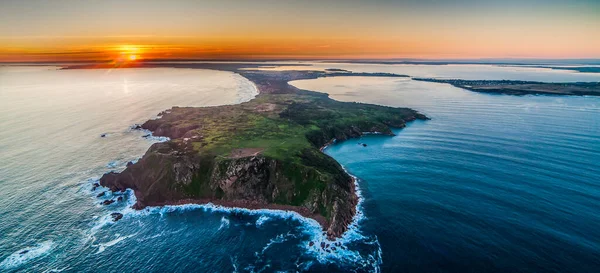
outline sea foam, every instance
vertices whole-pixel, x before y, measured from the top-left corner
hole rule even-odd
[[[51,241],[46,241],[37,244],[37,245],[21,249],[15,252],[9,256],[0,263],[0,269],[8,269],[17,267],[22,265],[34,259],[48,254],[54,246],[54,243]]]
[[[362,207],[364,199],[360,190],[358,178],[350,174],[354,178],[355,192],[358,198],[356,212],[348,229],[340,238],[330,240],[320,225],[316,220],[304,217],[296,212],[270,209],[250,209],[235,207],[226,207],[210,203],[200,204],[169,205],[157,207],[148,207],[142,210],[135,210],[131,208],[137,201],[132,190],[127,190],[124,194],[126,205],[120,205],[120,209],[116,210],[124,215],[122,221],[134,217],[156,214],[163,215],[174,213],[182,213],[188,211],[199,210],[211,213],[236,214],[240,213],[259,216],[255,224],[258,228],[274,218],[286,220],[292,220],[301,224],[302,232],[308,239],[301,241],[301,247],[305,249],[305,253],[313,257],[321,264],[336,263],[369,268],[377,272],[381,263],[381,249],[377,238],[373,236],[367,237],[360,232],[360,222],[365,219]],[[114,224],[111,217],[109,213],[98,218],[91,231],[92,238],[97,231],[105,226]],[[356,242],[362,244],[373,245],[372,253],[351,249],[351,245]],[[278,235],[263,248],[263,252],[272,245],[286,240],[289,236],[282,237]],[[99,246],[99,254],[107,247],[126,239],[121,237]],[[229,227],[229,219],[224,216],[221,219],[219,230]],[[168,141],[168,138],[156,138],[155,141]],[[320,247],[322,243],[331,247],[325,248]],[[111,213],[116,211],[112,208]],[[335,251],[331,248],[335,246]]]
[[[95,246],[99,247],[98,248],[97,254],[104,252],[106,249],[107,248],[115,245],[122,241],[123,241],[136,235],[137,235],[137,233],[135,234],[125,236],[121,236],[118,234],[117,233],[117,238],[105,243],[101,243]]]

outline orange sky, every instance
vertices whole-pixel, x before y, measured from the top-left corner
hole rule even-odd
[[[173,58],[223,59],[338,58],[428,58],[432,59],[457,58],[600,58],[600,5],[595,1],[578,0],[566,1],[559,0],[481,1],[468,0],[448,1],[415,0],[403,1],[382,0],[368,1],[353,0],[295,1],[282,0],[246,1],[225,0],[221,1],[176,1],[142,0],[69,1],[65,0],[45,1],[26,1],[7,0],[0,2],[0,61],[58,61],[81,60],[113,60],[134,55],[139,59]]]

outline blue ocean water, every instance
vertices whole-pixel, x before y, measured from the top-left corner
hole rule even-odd
[[[360,184],[364,194],[365,233],[376,235],[381,246],[383,259],[382,270],[389,272],[597,272],[600,268],[600,153],[600,97],[525,96],[521,97],[472,93],[444,84],[430,84],[403,79],[347,78],[342,77],[293,82],[296,87],[329,92],[335,100],[358,101],[395,106],[407,106],[424,112],[433,120],[415,122],[397,133],[396,137],[368,136],[329,147],[326,151],[362,180]],[[366,148],[357,143],[367,143]]]
[[[340,242],[344,245],[332,254],[308,245],[312,242],[325,241],[316,222],[286,212],[234,210],[210,206],[185,205],[134,211],[128,208],[134,200],[130,193],[123,194],[125,201],[109,206],[102,206],[91,186],[104,172],[123,169],[126,163],[141,156],[155,139],[142,139],[144,133],[128,129],[133,124],[142,122],[173,105],[196,106],[238,103],[252,98],[257,92],[250,82],[233,73],[187,69],[59,70],[42,67],[1,67],[0,75],[0,272],[370,272],[595,272],[600,266],[600,173],[600,98],[585,97],[530,96],[516,97],[473,93],[442,84],[412,81],[407,79],[350,77],[322,79],[292,82],[298,87],[330,93],[334,99],[411,107],[429,115],[433,120],[413,123],[393,137],[369,136],[330,146],[326,151],[359,178],[359,188],[363,197],[356,223]],[[533,69],[526,75],[547,81],[556,80],[556,71]],[[430,67],[411,67],[409,73],[439,75],[448,68]],[[490,68],[490,78],[518,75],[510,68]],[[563,79],[596,78],[600,75],[562,73]],[[126,216],[114,224],[109,213],[119,211]],[[460,70],[456,76],[468,75],[468,71]],[[363,70],[378,70],[370,64]]]

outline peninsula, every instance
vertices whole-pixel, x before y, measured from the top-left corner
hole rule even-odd
[[[600,82],[576,82],[552,83],[529,81],[497,80],[473,80],[451,79],[423,78],[411,78],[414,80],[450,84],[456,87],[465,89],[470,91],[477,92],[511,95],[526,95],[530,94],[551,95],[579,95],[600,96]]]
[[[213,107],[174,107],[161,113],[159,119],[149,120],[139,127],[149,130],[156,136],[170,137],[170,141],[153,144],[138,162],[129,164],[121,173],[110,172],[102,176],[99,183],[115,192],[133,188],[137,201],[133,208],[140,209],[151,206],[193,203],[210,203],[231,207],[290,210],[318,221],[330,238],[339,237],[346,231],[355,214],[358,201],[354,179],[332,158],[322,152],[322,148],[336,140],[340,141],[360,136],[365,132],[393,135],[392,128],[402,128],[409,122],[417,119],[426,120],[426,116],[408,108],[395,108],[361,103],[341,102],[329,98],[327,94],[299,89],[289,85],[288,81],[333,76],[380,76],[407,77],[388,73],[354,73],[347,71],[266,71],[243,69],[253,65],[243,64],[173,64],[168,67],[190,67],[234,71],[252,81],[259,90],[257,97],[245,103]]]

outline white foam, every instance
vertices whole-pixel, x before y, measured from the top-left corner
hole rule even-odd
[[[135,197],[132,190],[127,189],[122,195],[126,201],[125,204],[115,203],[111,205],[110,210],[103,215],[95,215],[91,217],[94,221],[90,230],[83,239],[83,243],[96,240],[95,234],[100,230],[106,226],[112,225],[116,223],[113,219],[111,214],[114,212],[118,212],[124,215],[123,217],[124,219],[128,212],[135,211],[131,208],[135,203]],[[101,189],[106,189],[106,194],[111,196],[115,195],[111,191],[104,187],[100,186]],[[100,207],[104,207],[103,205],[97,205]],[[94,194],[94,199],[97,200]]]
[[[112,168],[116,168],[120,165],[120,161],[116,160],[114,161],[109,162],[106,166],[109,168],[114,169]]]
[[[98,250],[96,254],[102,253],[107,248],[115,245],[123,241],[136,235],[137,235],[137,233],[135,234],[125,236],[121,236],[118,234],[117,233],[117,238],[108,242],[104,243],[101,243],[97,245],[94,245],[98,247]]]
[[[305,242],[302,243],[308,253],[316,258],[321,264],[334,263],[351,264],[369,268],[376,272],[379,272],[379,267],[382,262],[381,257],[381,250],[380,245],[376,237],[370,238],[363,235],[360,230],[360,224],[365,218],[363,211],[363,203],[364,199],[359,186],[359,179],[351,174],[342,166],[342,167],[350,176],[354,178],[355,188],[355,192],[358,198],[356,212],[347,230],[340,238],[333,240],[329,240],[324,232],[310,227],[308,227],[303,231],[310,236],[310,242]],[[372,254],[367,255],[363,255],[357,250],[352,250],[347,247],[351,244],[351,243],[359,241],[363,243],[375,245],[375,249]],[[321,246],[322,242],[330,248],[323,249]],[[336,251],[331,248],[336,246]],[[311,242],[315,243],[310,247]]]
[[[360,190],[358,177],[348,174],[354,178],[355,190],[358,200],[356,212],[348,229],[341,237],[334,240],[329,240],[316,220],[304,217],[296,212],[270,209],[250,209],[234,207],[226,207],[210,203],[202,204],[169,205],[158,207],[148,207],[142,210],[135,210],[131,208],[137,201],[132,190],[126,190],[126,206],[119,211],[124,215],[123,220],[132,217],[143,216],[155,214],[163,215],[171,213],[181,213],[196,210],[201,210],[206,212],[232,214],[243,213],[249,215],[258,215],[259,217],[255,223],[258,228],[266,222],[275,218],[299,222],[303,228],[303,234],[308,235],[309,239],[301,243],[307,254],[314,257],[322,264],[332,263],[351,264],[371,268],[375,271],[379,271],[379,266],[381,262],[381,250],[377,237],[365,237],[360,230],[360,224],[365,218],[362,207],[364,199]],[[366,254],[349,248],[350,243],[357,242],[375,245],[373,253]],[[92,229],[92,235],[105,226],[113,224],[112,217],[108,214],[99,218]],[[223,216],[221,220],[220,230],[229,226],[229,219]],[[278,237],[268,244],[263,250],[278,242]],[[321,242],[331,246],[326,250],[321,248]],[[331,250],[334,245],[337,250]],[[310,242],[315,243],[310,247]],[[124,240],[118,238],[115,240]]]
[[[270,220],[271,220],[271,218],[265,215],[261,215],[257,220],[255,225],[257,226],[255,227],[260,227],[266,222]]]
[[[148,207],[143,210],[134,210],[129,207],[121,211],[125,217],[138,216],[156,214],[163,215],[171,213],[181,213],[196,210],[201,210],[205,212],[222,213],[230,214],[243,213],[249,215],[260,215],[255,224],[260,227],[264,222],[274,218],[297,221],[301,224],[303,228],[302,232],[309,237],[309,240],[302,242],[302,246],[306,251],[306,253],[314,257],[322,264],[333,263],[350,264],[368,268],[373,268],[374,271],[378,271],[381,263],[381,249],[378,241],[376,237],[365,237],[360,231],[360,222],[365,219],[362,209],[363,197],[358,184],[358,179],[353,175],[358,201],[356,213],[346,232],[339,238],[335,240],[329,240],[318,222],[310,218],[306,218],[295,212],[269,209],[251,209],[232,207],[225,207],[211,203],[201,204],[170,205],[159,207]],[[350,244],[358,241],[362,243],[375,245],[373,253],[365,254],[362,255],[358,250],[351,250],[349,247]],[[280,243],[290,238],[286,235],[279,235],[273,239],[263,248],[263,252],[273,244]],[[129,197],[127,198],[132,206],[135,202],[135,197],[132,191],[128,191]],[[221,225],[219,229],[223,229],[229,220],[223,216],[221,220]],[[322,242],[330,245],[329,252],[321,247]],[[330,248],[333,246],[337,247],[335,251]],[[339,242],[339,246],[334,245]],[[311,241],[314,245],[310,246]]]
[[[144,133],[144,138],[145,138],[153,142],[166,142],[170,140],[170,138],[162,136],[154,136],[150,130],[144,129],[140,130]]]
[[[262,249],[260,254],[264,254],[265,251],[273,245],[275,244],[279,244],[285,242],[289,239],[292,238],[296,238],[296,236],[290,232],[289,232],[285,234],[280,234],[270,240],[264,248]]]
[[[233,273],[237,273],[238,271],[237,258],[235,258],[231,256],[230,255],[230,259],[233,267],[234,268]]]
[[[34,246],[21,249],[15,252],[9,256],[0,263],[0,268],[8,269],[20,266],[26,263],[31,260],[48,254],[54,246],[54,243],[51,241],[45,241]]]
[[[70,269],[70,267],[62,267],[64,268],[56,269],[48,269],[43,272],[45,273],[54,273],[61,272],[65,270]]]
[[[230,223],[229,219],[224,216],[221,219],[221,223],[218,229],[219,230],[223,229],[224,228],[228,228]]]

